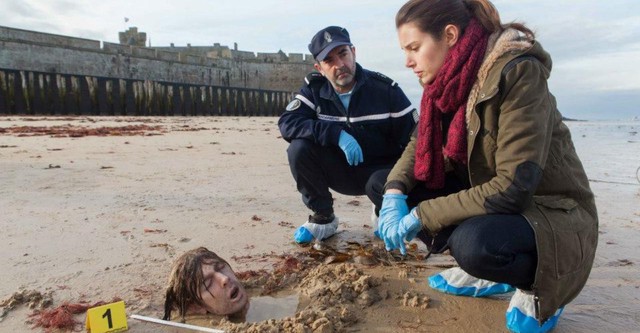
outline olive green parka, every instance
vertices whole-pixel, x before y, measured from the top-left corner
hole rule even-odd
[[[469,96],[466,114],[468,146],[468,177],[471,187],[457,193],[421,202],[417,210],[423,229],[434,235],[444,227],[458,224],[472,217],[490,214],[521,214],[526,218],[535,232],[538,260],[535,282],[532,286],[536,308],[536,318],[542,323],[553,315],[557,309],[573,300],[584,286],[591,270],[597,245],[598,225],[596,207],[586,174],[574,148],[569,131],[557,109],[555,99],[548,89],[547,82],[551,68],[551,59],[538,42],[523,36],[511,28],[490,37],[488,49]],[[401,182],[407,192],[416,186],[425,186],[414,178],[416,132],[387,179],[387,184]],[[518,57],[520,61],[509,62]]]

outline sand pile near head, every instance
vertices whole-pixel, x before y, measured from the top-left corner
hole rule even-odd
[[[223,320],[220,328],[229,332],[304,332],[325,333],[342,331],[359,320],[361,310],[374,304],[382,299],[376,287],[380,286],[381,281],[363,273],[352,264],[345,263],[334,265],[321,265],[310,271],[298,284],[295,289],[301,294],[309,298],[309,304],[297,312],[295,316],[277,320],[269,320],[253,324],[245,323],[238,324]]]

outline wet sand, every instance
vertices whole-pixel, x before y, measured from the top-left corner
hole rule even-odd
[[[0,230],[0,266],[0,301],[20,290],[34,290],[52,295],[53,307],[65,301],[108,301],[117,296],[126,301],[128,314],[161,317],[164,286],[172,259],[184,251],[204,245],[228,259],[236,271],[273,269],[275,255],[310,251],[292,243],[292,232],[308,216],[291,177],[286,158],[286,142],[280,138],[276,118],[91,118],[1,117],[0,122]],[[556,332],[635,332],[640,325],[637,313],[640,308],[640,186],[635,173],[640,164],[640,123],[570,122],[573,136],[597,198],[601,229],[597,256],[591,277],[581,295],[566,308]],[[354,308],[359,320],[349,324],[346,331],[504,332],[504,315],[509,298],[473,299],[448,296],[432,291],[425,283],[426,277],[454,263],[450,256],[440,255],[421,261],[372,266],[354,264],[367,275],[386,282],[374,288],[388,297],[365,307]],[[332,248],[343,249],[353,242],[379,247],[382,242],[373,240],[369,218],[371,206],[366,197],[349,197],[336,194],[335,209],[340,218],[340,232],[327,243]],[[29,331],[31,325],[25,323],[32,310],[25,306],[17,306],[0,323],[0,332]],[[429,307],[403,305],[403,295],[412,291],[430,299]],[[175,332],[152,325],[129,319],[130,332]],[[61,132],[33,136],[55,126],[61,126]],[[283,292],[301,293],[294,284]],[[421,246],[413,254],[425,254]]]

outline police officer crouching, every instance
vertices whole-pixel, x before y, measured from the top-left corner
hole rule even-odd
[[[398,85],[386,76],[362,68],[355,60],[356,51],[345,28],[330,26],[316,33],[308,47],[317,62],[313,66],[318,72],[311,73],[305,78],[306,83],[286,108],[278,123],[283,138],[290,143],[287,151],[290,168],[303,202],[313,213],[303,225],[296,230],[294,238],[297,243],[310,243],[313,239],[322,240],[334,235],[339,224],[333,209],[333,199],[329,189],[345,195],[363,195],[370,182],[369,178],[377,170],[390,169],[398,159],[409,141],[416,122],[416,111]]]

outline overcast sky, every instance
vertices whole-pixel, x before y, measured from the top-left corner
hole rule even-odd
[[[221,44],[231,46],[237,41],[240,50],[262,52],[308,53],[307,44],[315,32],[328,25],[341,25],[348,29],[357,51],[357,61],[365,67],[383,73],[397,81],[415,105],[419,104],[421,91],[412,72],[404,67],[404,59],[397,40],[394,22],[395,14],[405,0],[347,0],[341,2],[314,2],[306,0],[186,0],[179,1],[123,0],[0,0],[0,25],[5,26],[118,43],[118,32],[134,25],[146,33],[152,46],[167,46],[173,42],[176,46]],[[554,63],[549,86],[558,100],[559,109],[567,117],[585,119],[631,119],[640,115],[640,0],[497,0],[493,2],[500,12],[503,23],[516,20],[524,22],[537,33],[537,38],[551,55]]]

